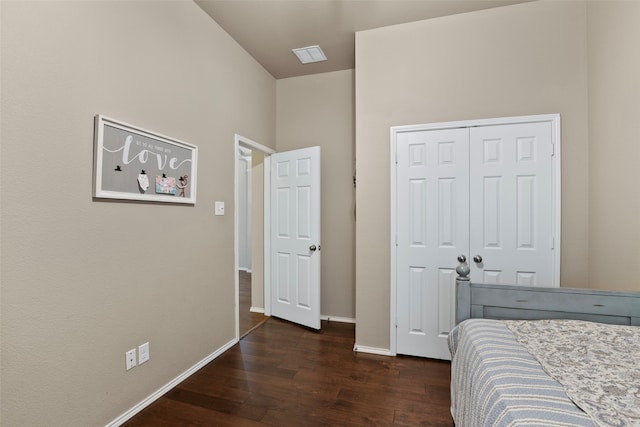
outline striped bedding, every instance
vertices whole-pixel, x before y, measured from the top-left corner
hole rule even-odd
[[[568,398],[561,384],[547,375],[539,364],[515,339],[514,335],[501,321],[484,319],[470,319],[459,324],[449,335],[449,345],[452,356],[451,403],[451,411],[457,427],[549,426],[593,426],[591,419]]]

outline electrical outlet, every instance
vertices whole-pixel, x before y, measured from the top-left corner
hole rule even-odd
[[[149,347],[149,343],[147,342],[138,347],[138,364],[142,364],[149,360],[150,358]]]
[[[126,352],[126,369],[127,371],[135,367],[136,365],[136,350],[135,348]]]

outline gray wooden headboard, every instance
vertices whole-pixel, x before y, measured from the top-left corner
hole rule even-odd
[[[512,319],[530,320],[545,319],[569,319],[586,320],[603,323],[640,326],[640,293],[604,291],[586,289],[533,287],[479,284],[458,278],[456,282],[456,324],[469,318]]]

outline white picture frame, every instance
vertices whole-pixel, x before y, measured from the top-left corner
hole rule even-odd
[[[197,146],[100,115],[95,115],[94,147],[94,188],[93,197],[98,198],[132,200],[171,203],[196,204],[197,164]]]

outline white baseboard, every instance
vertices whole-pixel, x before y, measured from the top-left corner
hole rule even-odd
[[[353,318],[340,317],[325,315],[320,315],[320,319],[322,320],[338,322],[345,323],[350,323],[355,324],[356,320]],[[265,310],[261,307],[255,307],[251,306],[250,308],[250,312],[259,313],[260,313],[264,314]]]
[[[355,324],[356,322],[357,321],[353,318],[340,317],[334,316],[324,315],[320,315],[320,319],[322,320],[338,322],[345,323],[350,323]]]
[[[356,344],[353,349],[355,352],[359,352],[380,355],[389,356],[393,356],[390,351],[389,349],[383,349],[364,346],[363,346]]]
[[[105,426],[108,427],[118,427],[130,419],[177,385],[198,371],[208,363],[215,359],[238,342],[238,340],[234,338],[214,352],[195,364],[184,372],[159,389],[111,422]]]

